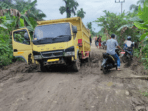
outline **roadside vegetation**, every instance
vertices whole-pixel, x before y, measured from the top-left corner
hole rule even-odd
[[[31,34],[33,33],[33,31],[37,24],[36,21],[39,20],[43,20],[44,16],[45,17],[47,16],[40,10],[36,8],[37,2],[37,0],[34,0],[33,2],[21,0],[0,0],[0,66],[4,66],[9,64],[17,60],[13,57],[12,42],[11,37],[12,39],[12,30],[14,30],[20,28],[27,27]],[[19,58],[18,60],[20,60]],[[18,38],[19,40],[19,37]]]

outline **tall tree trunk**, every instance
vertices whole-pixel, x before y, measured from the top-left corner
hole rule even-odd
[[[66,7],[67,18],[70,18],[71,16],[71,12],[69,8],[70,7]]]
[[[69,11],[67,11],[67,18],[70,18],[71,16],[71,12]]]
[[[107,37],[107,41],[109,37],[109,35],[107,29],[105,27],[105,33]]]

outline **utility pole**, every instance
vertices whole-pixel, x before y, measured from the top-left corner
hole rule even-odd
[[[120,0],[122,1],[119,0],[118,2],[115,0],[115,3],[121,3],[121,15],[122,13],[122,4],[125,3],[125,0]]]

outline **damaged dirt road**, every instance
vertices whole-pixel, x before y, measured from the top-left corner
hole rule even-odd
[[[0,111],[148,111],[148,97],[143,96],[142,93],[148,90],[148,84],[147,80],[137,79],[130,79],[127,77],[132,77],[138,75],[147,75],[147,73],[143,71],[142,67],[137,62],[133,62],[130,67],[124,67],[124,64],[122,62],[122,71],[117,71],[113,68],[109,74],[104,75],[100,68],[101,61],[102,57],[102,53],[104,50],[96,48],[94,44],[92,46],[91,59],[89,63],[83,63],[80,71],[76,73],[67,68],[63,66],[58,67],[54,67],[53,69],[46,73],[40,72],[37,66],[28,66],[24,63],[20,62],[17,62],[11,65],[0,71]]]

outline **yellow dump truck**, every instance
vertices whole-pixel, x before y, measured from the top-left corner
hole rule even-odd
[[[46,71],[50,65],[57,64],[64,64],[72,66],[75,71],[79,71],[80,67],[81,60],[85,59],[88,60],[90,56],[90,40],[89,35],[90,37],[90,31],[86,28],[82,22],[81,18],[77,17],[73,17],[75,18],[68,18],[53,20],[42,21],[38,21],[38,26],[35,28],[32,39],[31,38],[28,30],[25,28],[14,30],[12,34],[13,51],[13,55],[16,57],[20,57],[24,59],[28,64],[35,63],[40,64],[40,67],[41,71]]]

